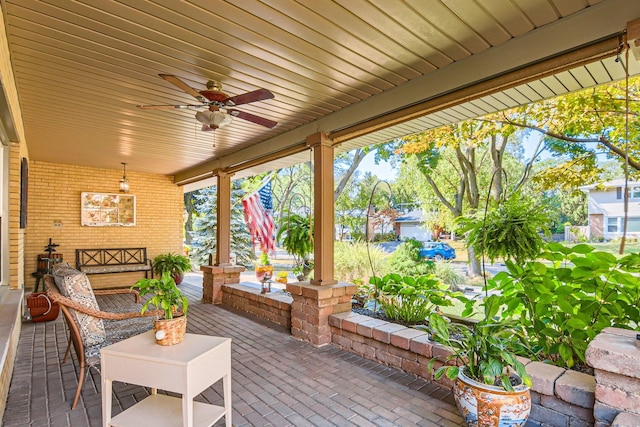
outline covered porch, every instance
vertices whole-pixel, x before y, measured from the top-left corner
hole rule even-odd
[[[212,268],[230,268],[229,199],[230,181],[307,160],[311,149],[316,170],[314,196],[316,276],[308,288],[319,295],[335,284],[333,265],[333,158],[341,152],[624,77],[622,65],[616,60],[623,38],[636,46],[640,5],[632,0],[534,1],[532,7],[485,10],[488,2],[474,1],[472,11],[450,11],[437,1],[447,20],[397,1],[384,10],[376,1],[365,2],[366,12],[344,2],[328,2],[314,10],[309,2],[246,2],[217,2],[218,9],[193,1],[180,10],[169,2],[111,2],[102,10],[88,2],[70,2],[67,9],[55,2],[14,0],[2,2],[0,83],[0,141],[3,145],[2,194],[2,290],[15,295],[0,302],[19,312],[24,292],[30,290],[38,252],[52,235],[68,261],[75,249],[105,244],[146,246],[152,255],[182,249],[182,192],[192,186],[218,184],[218,244]],[[217,305],[201,304],[201,284],[186,285],[193,303],[189,331],[234,337],[234,425],[461,425],[447,391],[414,376],[333,347],[327,313],[311,322],[294,324],[291,332],[270,327]],[[7,319],[3,310],[3,358],[0,397],[10,388],[3,425],[100,425],[99,375],[92,373],[78,409],[69,411],[76,374],[70,362],[61,367],[59,360],[67,344],[63,322],[21,325],[19,316]],[[194,126],[193,112],[183,108],[159,112],[136,110],[136,104],[194,104],[192,95],[157,77],[161,73],[176,73],[192,87],[202,88],[207,79],[223,80],[231,96],[264,87],[275,92],[276,99],[247,109],[281,123],[270,131],[239,120],[225,128],[207,133]],[[124,172],[119,164],[126,163],[132,194],[137,196],[139,222],[135,227],[91,229],[80,225],[80,193],[86,191],[112,194]],[[116,413],[147,395],[145,389],[122,385],[116,389]],[[29,166],[28,204],[20,200],[21,163]],[[344,38],[343,27],[357,31],[360,37]],[[452,32],[443,34],[430,21],[441,23]],[[215,388],[201,398],[221,399]],[[638,74],[639,62],[631,60],[631,74]],[[350,307],[343,305],[333,312],[347,312]],[[308,306],[317,310],[317,299]]]
[[[202,303],[201,277],[191,273],[181,286],[191,302],[187,332],[232,337],[233,424],[237,427],[248,426],[397,426],[408,425],[431,426],[457,426],[462,424],[450,391],[411,374],[363,358],[333,346],[317,347],[296,339],[285,329],[240,313],[221,305]],[[61,315],[55,322],[25,323],[22,328],[13,379],[2,424],[7,427],[38,426],[98,426],[102,423],[100,384],[100,375],[93,370],[84,384],[79,405],[73,412],[70,408],[78,377],[76,360],[61,364],[67,342],[66,326]],[[148,396],[149,388],[114,382],[114,415]],[[219,382],[196,399],[214,404],[222,404],[222,386]],[[111,301],[102,301],[106,304],[117,303],[113,296]],[[223,420],[215,425],[225,425]]]

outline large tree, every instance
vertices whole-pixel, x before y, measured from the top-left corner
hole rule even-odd
[[[519,168],[517,176],[509,176],[505,168],[505,157],[512,158],[507,149],[510,142],[518,142],[515,138],[515,127],[483,120],[469,120],[423,132],[403,139],[398,144],[398,152],[416,157],[416,164],[439,203],[447,209],[453,218],[465,215],[474,215],[482,206],[483,200],[488,197],[499,201],[505,192],[508,178],[513,183],[510,187],[510,191],[514,191],[526,181],[521,178],[529,165]],[[477,275],[480,271],[479,258],[472,247],[468,247],[469,263],[469,275]]]
[[[369,205],[370,203],[373,211],[379,210],[389,206],[390,202],[390,187],[379,180],[378,177],[368,172],[363,174],[356,172],[353,176],[336,201],[335,206],[335,222],[337,227],[342,231],[341,234],[346,234],[347,229],[355,238],[364,238]]]
[[[625,80],[604,85],[531,104],[488,117],[490,121],[518,127],[539,133],[544,136],[544,148],[554,156],[561,156],[565,161],[541,172],[536,179],[546,184],[547,188],[558,188],[575,189],[581,185],[593,183],[603,174],[602,162],[598,162],[598,155],[613,159],[623,166],[628,159],[631,174],[639,175],[640,169],[640,123],[638,119],[640,112],[640,78],[630,78],[628,86]]]

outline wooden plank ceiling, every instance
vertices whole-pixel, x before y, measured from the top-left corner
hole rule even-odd
[[[0,3],[3,11],[30,159],[118,170],[125,161],[130,171],[175,175],[185,182],[202,175],[204,171],[226,166],[300,143],[306,136],[319,131],[334,132],[559,54],[624,31],[627,22],[640,17],[640,2],[633,0],[228,0],[129,0],[115,1],[5,0]],[[343,142],[340,151],[383,141],[433,127],[624,77],[623,68],[612,57],[475,99]],[[162,73],[175,75],[197,90],[204,90],[207,80],[221,81],[224,93],[233,96],[265,87],[276,97],[234,108],[279,122],[272,130],[235,117],[230,125],[211,132],[202,132],[194,110],[140,110],[138,104],[195,104],[195,99],[157,75]],[[288,159],[245,170],[245,175],[292,162]],[[634,61],[631,72],[639,72]]]

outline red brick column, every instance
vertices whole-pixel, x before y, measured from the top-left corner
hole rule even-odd
[[[322,346],[331,343],[331,328],[329,324],[329,315],[344,312],[351,310],[351,299],[356,290],[356,285],[347,283],[341,283],[330,285],[314,285],[304,282],[300,283],[287,284],[286,290],[290,293],[293,299],[291,310],[291,332],[294,337],[303,340],[308,341],[317,346]]]
[[[218,304],[222,304],[222,285],[227,284],[238,284],[240,281],[240,274],[246,269],[241,266],[201,266],[200,269],[203,273],[203,301],[207,303]]]

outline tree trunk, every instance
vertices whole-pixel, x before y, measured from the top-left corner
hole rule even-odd
[[[334,203],[338,199],[340,195],[346,186],[349,180],[358,167],[361,162],[367,154],[362,148],[358,148],[355,152],[351,165],[349,167],[341,177],[338,183],[334,192]]]
[[[481,274],[481,269],[480,260],[473,247],[469,246],[467,250],[468,258],[469,259],[468,264],[467,274],[471,277],[475,277]]]

